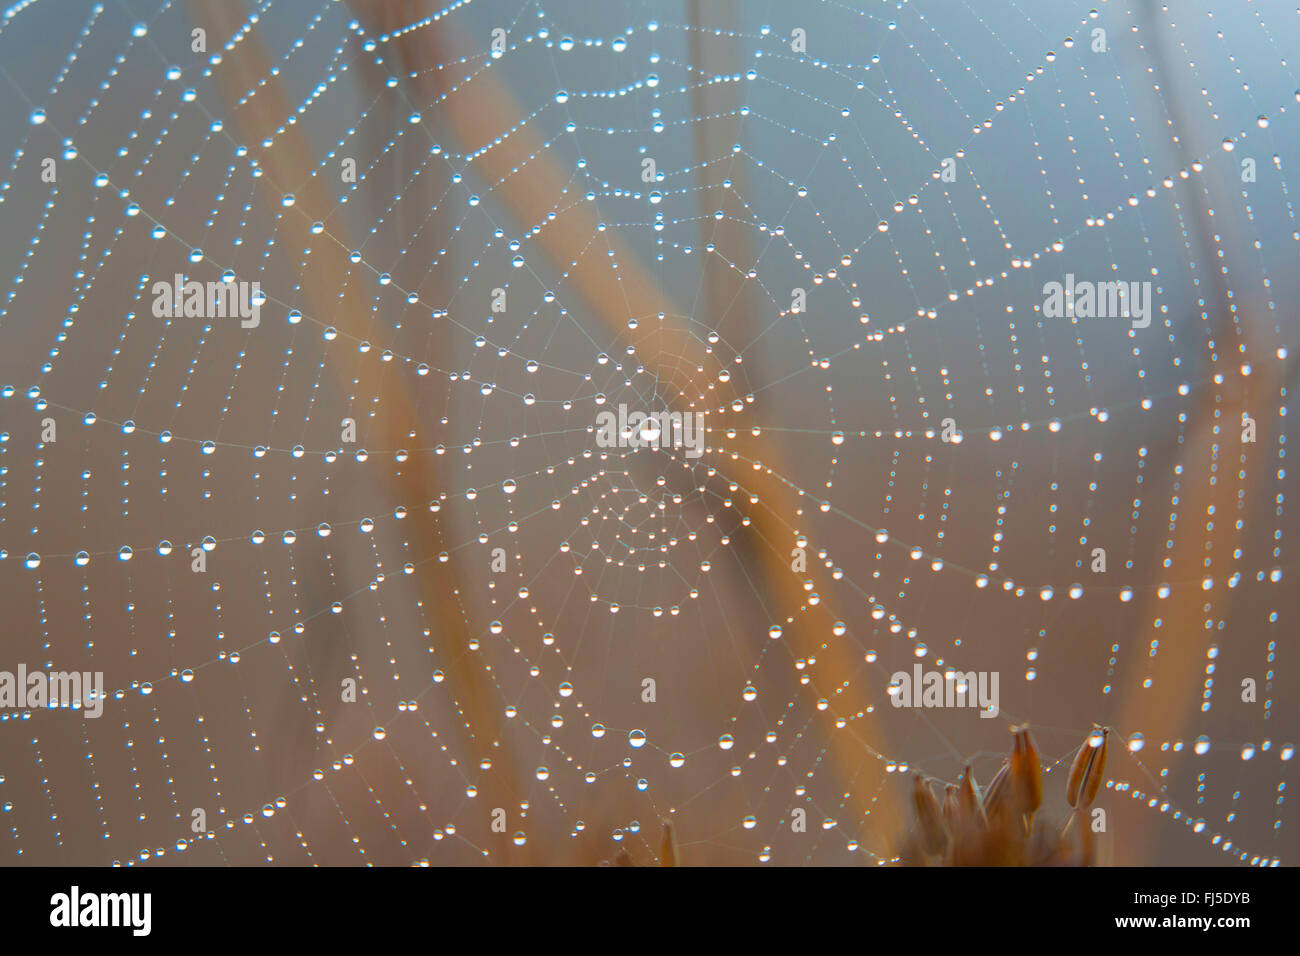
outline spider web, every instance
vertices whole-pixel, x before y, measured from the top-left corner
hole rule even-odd
[[[97,721],[68,708],[0,710],[0,831],[11,863],[583,863],[660,859],[660,820],[673,820],[685,863],[886,863],[895,860],[912,771],[952,781],[968,760],[986,781],[1007,749],[1008,724],[1031,722],[1049,775],[1044,814],[1065,812],[1058,775],[1095,722],[1118,732],[1100,803],[1111,816],[1103,856],[1112,862],[1279,864],[1287,847],[1283,807],[1295,731],[1294,600],[1287,582],[1286,429],[1300,234],[1287,176],[1295,151],[1297,13],[1278,4],[670,3],[62,3],[34,0],[6,9],[0,28],[5,97],[4,286],[0,314],[0,550],[8,668],[104,672],[108,698]],[[890,677],[915,665],[1001,675],[998,716],[891,706]],[[1044,314],[1044,283],[1150,282],[1151,323]],[[598,414],[616,409],[704,414],[703,452],[599,442]],[[260,283],[259,320],[155,315],[155,282]]]

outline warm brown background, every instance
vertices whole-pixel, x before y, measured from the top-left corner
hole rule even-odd
[[[1027,720],[1054,771],[1096,721],[1147,739],[1140,754],[1111,753],[1103,858],[1114,863],[1209,864],[1291,857],[1282,747],[1296,739],[1295,611],[1283,410],[1295,375],[1297,269],[1289,166],[1297,157],[1294,13],[1262,5],[1230,17],[1187,3],[1178,12],[1052,4],[1027,22],[1022,4],[917,4],[904,9],[753,2],[534,5],[480,2],[426,24],[434,3],[274,4],[251,26],[244,4],[193,0],[159,13],[148,4],[36,3],[0,30],[5,149],[0,380],[18,391],[0,402],[0,590],[6,622],[2,668],[100,669],[122,694],[97,723],[54,712],[0,722],[0,858],[10,863],[592,863],[615,855],[614,828],[640,863],[658,853],[658,818],[674,816],[687,863],[839,863],[889,860],[907,814],[902,764],[951,780],[967,757],[987,780],[1015,722]],[[709,410],[711,451],[698,463],[648,453],[603,459],[588,433],[598,391],[611,401]],[[1042,283],[1062,277],[1152,279],[1165,312],[1131,339],[1123,322],[1037,322]],[[182,270],[206,282],[229,266],[270,293],[260,328],[151,317],[148,284]],[[1001,718],[888,707],[888,675],[912,664],[924,643],[926,665],[1001,672]],[[606,565],[653,532],[677,539],[664,568]],[[369,458],[324,461],[350,415]],[[666,174],[663,204],[649,205],[639,174],[646,155]],[[51,186],[38,173],[66,136],[80,149]],[[203,575],[190,573],[188,551],[207,534],[219,540]],[[922,437],[950,415],[967,431],[960,447]],[[216,836],[176,853],[199,806]],[[495,26],[519,48],[483,67]],[[788,570],[797,535],[809,537],[807,576]],[[626,52],[582,46],[633,27]],[[1217,645],[1211,710],[1201,712],[1210,645]],[[188,52],[199,24],[220,64]],[[92,23],[55,95],[47,95],[86,23]],[[364,176],[354,191],[337,180],[345,155]],[[1254,447],[1238,442],[1243,409],[1259,423]],[[793,286],[808,288],[809,313],[787,315]],[[963,148],[956,184],[930,176]],[[788,52],[793,28],[806,29],[810,60]],[[1106,55],[1082,42],[1096,24],[1109,31]],[[1062,783],[1052,774],[1045,811],[1060,816]],[[343,677],[365,689],[358,704],[339,703]],[[791,808],[807,808],[811,832],[790,833]],[[1242,189],[1241,157],[1257,158],[1258,182]],[[1094,546],[1109,551],[1105,577],[1087,571]],[[494,546],[508,549],[509,572],[488,573]],[[508,834],[488,830],[492,807],[508,810]],[[1242,677],[1259,682],[1258,703],[1239,702]],[[509,291],[505,316],[489,311],[494,287]],[[40,445],[42,418],[55,418],[59,440]],[[988,427],[1033,422],[992,444]],[[642,678],[657,680],[658,702],[641,702]],[[90,183],[97,168],[130,197]],[[365,40],[416,25],[366,51]],[[174,235],[149,239],[150,217]]]

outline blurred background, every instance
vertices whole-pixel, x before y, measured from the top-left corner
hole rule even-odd
[[[953,782],[966,760],[986,782],[1026,721],[1047,769],[1043,816],[1065,819],[1064,769],[1093,724],[1114,727],[1097,853],[1110,864],[1267,865],[1294,855],[1286,795],[1298,718],[1285,421],[1295,372],[1298,227],[1289,170],[1297,155],[1299,17],[1284,3],[915,3],[655,2],[36,2],[14,5],[0,21],[0,263],[0,594],[5,620],[1,669],[103,671],[110,696],[98,721],[68,710],[0,711],[0,858],[11,864],[583,864],[658,861],[661,820],[673,820],[684,864],[873,865],[894,861],[909,820],[912,771]],[[890,677],[915,665],[999,674],[1000,713],[891,707]],[[154,317],[151,287],[174,276],[261,282],[261,320]],[[1152,323],[1043,316],[1044,283],[1077,279],[1152,283]],[[708,450],[600,448],[592,431],[598,411],[703,411]]]

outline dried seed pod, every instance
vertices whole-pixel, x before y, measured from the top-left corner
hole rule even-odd
[[[1083,786],[1082,800],[1084,806],[1089,806],[1095,801],[1104,777],[1110,728],[1104,728],[1102,734],[1102,742],[1090,767]]]
[[[1093,802],[1099,790],[1104,774],[1109,732],[1109,728],[1104,728],[1101,732],[1100,743],[1095,743],[1096,731],[1083,742],[1072,763],[1067,783],[1067,800],[1072,807],[1085,808]]]
[[[675,831],[670,821],[664,819],[661,858],[661,865],[665,867],[675,867],[680,865]]]
[[[945,796],[943,804],[943,818],[950,833],[961,823],[963,812],[959,802],[959,789],[957,785],[949,784],[945,788]]]
[[[1079,747],[1072,761],[1067,778],[1066,798],[1068,803],[1071,807],[1077,807],[1082,784],[1094,756],[1095,749],[1092,745],[1093,734],[1089,734]]]
[[[986,816],[990,821],[998,814],[1007,809],[1009,792],[1008,784],[1010,763],[1005,760],[984,792],[983,805]]]
[[[948,837],[939,805],[931,788],[920,773],[914,776],[913,797],[913,804],[920,830],[923,847],[928,855],[941,855],[946,848]]]
[[[960,778],[958,800],[963,815],[966,820],[982,825],[986,824],[985,807],[980,795],[979,787],[974,778],[972,766],[967,764]]]
[[[1014,789],[1016,810],[1022,814],[1033,815],[1042,804],[1041,768],[1036,748],[1026,725],[1015,732],[1015,741],[1010,762],[1011,768],[1010,773]]]

